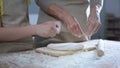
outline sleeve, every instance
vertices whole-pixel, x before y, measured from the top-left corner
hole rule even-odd
[[[36,0],[36,3],[40,8],[46,12],[47,12],[47,11],[50,6],[51,5],[55,2],[51,0]]]

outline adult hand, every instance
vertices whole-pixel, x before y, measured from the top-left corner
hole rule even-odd
[[[36,28],[35,32],[36,30],[36,35],[38,35],[38,36],[47,38],[48,37],[53,37],[57,35],[55,34],[59,34],[61,29],[61,22],[59,21],[48,21],[48,22],[37,25],[36,24]]]
[[[77,37],[81,37],[83,33],[82,29],[81,28],[79,23],[76,18],[72,16],[67,16],[69,17],[65,17],[63,20],[63,21],[66,25],[68,30],[75,36]]]
[[[101,25],[100,19],[99,12],[97,12],[96,7],[94,7],[91,12],[88,18],[87,25],[88,26],[87,35],[90,36],[97,32]]]
[[[75,36],[77,37],[81,37],[82,35],[82,30],[80,26],[80,25],[76,19],[77,18],[75,18],[68,12],[63,9],[59,6],[55,4],[52,4],[48,9],[48,13],[56,18],[60,19],[65,25],[66,23],[66,26],[70,33],[71,33]]]

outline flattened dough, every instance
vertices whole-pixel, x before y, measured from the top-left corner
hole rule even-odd
[[[75,51],[82,50],[84,47],[84,45],[79,43],[50,43],[52,44],[48,44],[47,47],[47,48],[55,50],[64,51]]]
[[[45,54],[57,57],[61,56],[70,55],[74,53],[79,51],[82,52],[91,51],[96,49],[96,45],[95,47],[96,44],[91,44],[93,45],[89,44],[91,42],[87,43],[86,42],[82,43],[74,43],[70,42],[68,43],[52,43],[47,45],[49,46],[46,47],[38,48],[35,50],[36,52]]]
[[[57,57],[61,56],[70,55],[76,52],[74,51],[59,51],[50,49],[46,47],[43,47],[35,49],[36,52],[45,54]]]

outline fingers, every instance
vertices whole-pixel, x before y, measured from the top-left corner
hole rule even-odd
[[[72,27],[74,29],[71,29],[71,33],[75,36],[77,37],[81,37],[82,36],[82,32],[79,27],[80,26],[76,26]]]
[[[35,29],[36,36],[37,35],[41,37],[52,37],[56,36],[56,34],[60,33],[61,29],[61,22],[59,21],[49,21],[45,23],[43,23],[41,24],[36,26]]]
[[[88,25],[87,34],[89,37],[92,33],[93,27],[93,23],[88,22],[87,27]]]
[[[56,36],[57,32],[55,29],[52,29],[49,34],[49,37],[53,37]]]
[[[82,35],[83,33],[82,28],[81,28],[79,23],[77,19],[74,17],[75,22],[76,20],[76,24],[77,28],[76,26],[76,32],[79,34],[77,35]]]
[[[53,37],[57,35],[55,34],[59,34],[61,30],[61,22],[59,21],[54,21],[51,27],[50,33],[50,37]]]
[[[74,22],[76,22],[72,25],[71,23],[69,28],[70,30],[70,31],[73,35],[77,37],[81,37],[83,33],[83,32],[79,24],[79,23],[75,17],[74,18]]]
[[[87,25],[88,26],[87,35],[90,36],[95,33],[97,32],[101,25],[101,23],[97,21],[89,21]]]
[[[95,28],[94,28],[92,33],[96,33],[101,26],[101,23],[97,23]]]

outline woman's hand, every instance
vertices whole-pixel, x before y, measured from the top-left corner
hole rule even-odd
[[[77,37],[81,37],[82,33],[82,29],[81,29],[80,25],[76,19],[77,18],[75,18],[68,12],[63,9],[59,6],[55,4],[52,4],[48,9],[48,13],[56,18],[57,18],[63,22],[65,25],[66,23],[66,26],[70,33],[71,33],[75,36]]]
[[[88,28],[87,33],[88,36],[92,36],[93,34],[97,32],[101,25],[99,13],[100,15],[100,12],[98,12],[97,6],[94,6],[91,12],[90,13],[89,17],[88,18],[87,24]]]
[[[60,21],[48,21],[48,22],[41,24],[36,25],[32,25],[21,27],[0,27],[0,41],[16,41],[17,40],[26,38],[31,37],[34,35],[36,35],[42,37],[47,37],[45,38],[50,37],[56,36],[56,34],[59,34],[61,29],[61,25]]]
[[[81,28],[79,23],[76,18],[72,16],[67,16],[69,17],[66,16],[63,20],[63,21],[66,25],[66,26],[70,33],[71,33],[75,36],[77,37],[81,37],[83,33],[83,32]]]
[[[33,26],[35,27],[35,31],[36,35],[37,35],[41,37],[47,37],[45,38],[49,37],[53,37],[57,35],[55,34],[59,34],[61,29],[61,22],[59,21],[48,21],[48,22],[37,25]]]

